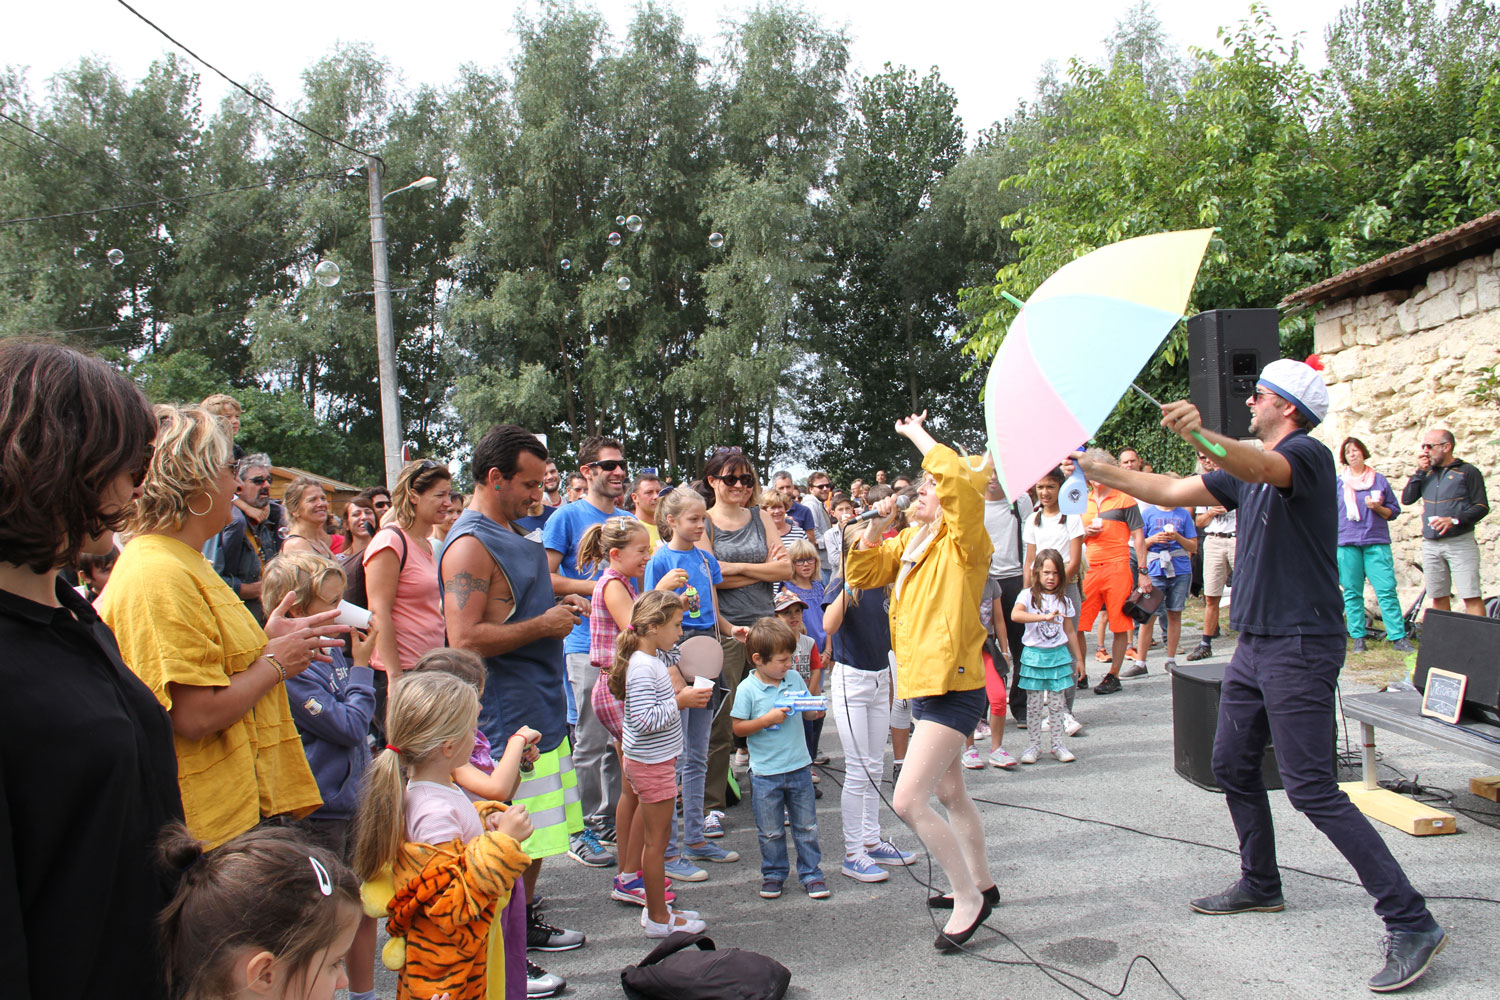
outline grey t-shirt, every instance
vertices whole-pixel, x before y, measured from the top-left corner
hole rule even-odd
[[[768,553],[768,546],[759,507],[750,508],[750,518],[745,526],[734,531],[726,531],[714,528],[710,536],[713,553],[720,562],[765,563]],[[770,582],[758,582],[741,588],[720,590],[718,594],[720,614],[733,625],[751,626],[760,618],[774,614],[774,588]]]
[[[985,500],[985,524],[992,541],[994,548],[988,573],[990,577],[1003,579],[1022,575],[1022,560],[1024,552],[1021,546],[1021,521],[1027,518],[1033,510],[1029,497],[1023,495],[1014,503],[1009,499],[997,501]]]

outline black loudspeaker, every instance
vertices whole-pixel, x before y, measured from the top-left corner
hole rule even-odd
[[[1227,665],[1217,664],[1178,666],[1172,669],[1174,764],[1176,772],[1198,786],[1213,791],[1221,791],[1215,780],[1211,765],[1221,687]],[[1262,764],[1262,776],[1267,789],[1280,789],[1283,785],[1269,739]]]
[[[1226,309],[1201,312],[1187,319],[1191,401],[1199,409],[1205,427],[1236,439],[1249,437],[1250,412],[1245,401],[1253,392],[1258,374],[1266,365],[1280,357],[1278,324],[1279,314],[1276,309]]]
[[[1500,620],[1465,614],[1429,609],[1422,618],[1421,637],[1413,683],[1420,690],[1424,690],[1428,672],[1433,667],[1468,676],[1462,714],[1500,723]]]

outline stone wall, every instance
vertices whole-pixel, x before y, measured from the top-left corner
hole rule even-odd
[[[1332,302],[1316,312],[1315,351],[1322,356],[1330,397],[1330,413],[1314,435],[1335,450],[1345,436],[1359,437],[1371,450],[1370,464],[1390,480],[1398,495],[1414,467],[1423,432],[1430,426],[1446,426],[1457,438],[1455,454],[1483,471],[1493,504],[1500,501],[1500,407],[1478,402],[1467,393],[1479,379],[1479,370],[1500,363],[1500,252],[1471,258],[1427,275],[1425,282],[1403,291],[1389,291]],[[1390,525],[1399,589],[1404,607],[1423,585],[1420,569],[1420,511],[1405,509]],[[1485,597],[1500,593],[1500,514],[1493,514],[1478,525]]]

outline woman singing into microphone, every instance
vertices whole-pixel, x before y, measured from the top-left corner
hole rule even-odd
[[[988,710],[982,652],[985,633],[979,618],[979,605],[993,547],[985,526],[982,484],[988,477],[988,466],[975,471],[952,449],[937,442],[924,427],[927,412],[898,421],[894,429],[921,450],[925,475],[915,501],[904,512],[912,525],[883,543],[880,536],[895,513],[895,496],[880,501],[863,537],[848,557],[848,585],[862,590],[890,586],[891,634],[898,670],[896,697],[910,699],[915,728],[895,792],[895,811],[913,829],[947,876],[953,895],[931,898],[928,906],[953,912],[934,945],[941,952],[955,952],[989,916],[999,897],[987,862],[982,822],[965,786],[960,756],[968,736]],[[930,804],[934,791],[950,817],[945,821]]]

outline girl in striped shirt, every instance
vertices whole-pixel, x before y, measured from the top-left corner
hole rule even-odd
[[[642,876],[648,904],[639,919],[648,937],[663,938],[678,930],[698,934],[707,927],[694,911],[669,910],[665,897],[664,855],[671,834],[677,786],[675,761],[682,750],[681,710],[707,705],[710,689],[685,686],[678,690],[660,653],[673,647],[682,634],[683,602],[671,591],[651,590],[633,605],[629,624],[620,630],[609,680],[610,689],[624,704],[623,748],[625,777],[636,793],[642,822]]]

